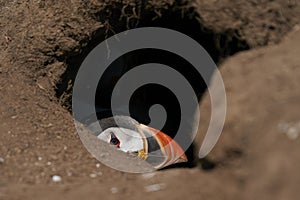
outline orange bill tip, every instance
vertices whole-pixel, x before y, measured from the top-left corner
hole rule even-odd
[[[169,136],[166,134],[158,130],[148,126],[140,124],[142,125],[142,128],[146,128],[147,129],[152,133],[159,144],[163,153],[164,153],[166,158],[164,162],[157,168],[162,168],[172,164],[186,162],[188,160],[183,150],[178,143]]]

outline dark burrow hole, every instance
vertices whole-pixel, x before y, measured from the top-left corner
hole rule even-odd
[[[113,62],[105,72],[103,77],[100,80],[95,98],[96,102],[95,107],[106,111],[97,113],[99,119],[113,115],[110,110],[111,104],[110,100],[112,91],[119,78],[129,70],[136,66],[147,63],[161,63],[169,66],[181,73],[189,82],[196,93],[199,103],[207,87],[202,78],[194,68],[183,58],[167,51],[155,49],[141,49],[133,52],[129,52]],[[161,27],[173,29],[183,33],[191,37],[203,46],[217,65],[227,57],[241,51],[249,49],[249,47],[245,41],[239,38],[237,30],[227,30],[223,32],[215,32],[207,28],[194,17],[182,17],[181,12],[165,12],[161,18],[152,19],[152,17],[145,17],[141,19],[138,27]],[[142,123],[148,124],[150,119],[148,112],[150,107],[155,104],[161,104],[165,109],[167,113],[167,121],[162,131],[173,137],[178,128],[180,120],[180,113],[179,104],[174,95],[168,88],[154,84],[150,84],[142,87],[135,91],[130,100],[130,113],[133,118]],[[57,85],[56,94],[64,107],[71,111],[72,89],[70,85],[73,85],[78,69],[85,58],[92,49],[106,38],[107,34],[104,28],[95,32],[92,38],[88,41],[88,45],[78,54],[70,53],[66,60],[67,65],[67,69],[61,77],[61,81]],[[173,167],[195,167],[199,162],[196,155],[194,143],[186,151],[189,162],[172,166]],[[216,166],[215,162],[204,159],[200,161],[202,169],[207,170],[213,170]],[[120,32],[126,29],[125,25],[124,27],[115,28],[115,32]],[[117,69],[121,72],[117,77],[113,71]],[[103,79],[107,81],[101,81]]]

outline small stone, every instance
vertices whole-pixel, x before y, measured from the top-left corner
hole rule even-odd
[[[52,177],[52,181],[55,182],[61,182],[62,180],[61,176],[55,175],[53,176]]]
[[[50,166],[52,164],[49,160],[49,162],[47,162],[47,165]]]
[[[70,176],[68,177],[72,176],[72,172],[68,171],[67,172],[67,176]]]
[[[39,157],[37,158],[39,162],[40,161],[42,160],[42,157]]]
[[[55,155],[50,155],[49,157],[53,160],[57,160],[59,158]]]
[[[161,184],[155,184],[147,186],[145,186],[146,193],[147,192],[153,192],[161,190],[166,188],[166,185],[163,183],[159,183]]]
[[[91,178],[96,178],[97,176],[98,175],[93,173],[89,175]]]
[[[155,173],[146,173],[142,174],[142,177],[145,179],[150,179],[154,177],[155,175]]]
[[[300,27],[297,23],[293,28],[293,30],[297,32],[299,29],[300,31]]]
[[[116,194],[118,191],[119,190],[115,187],[113,187],[112,186],[111,191],[112,194]]]
[[[297,139],[300,133],[300,122],[296,123],[297,124],[293,123],[280,122],[278,125],[279,130],[283,133],[287,135],[286,136],[290,139],[293,140]]]
[[[0,164],[4,163],[4,158],[0,157]]]
[[[102,172],[98,172],[97,174],[98,176],[102,176],[104,174]]]
[[[96,166],[96,168],[99,168],[101,166],[100,163],[97,163]]]
[[[297,139],[298,135],[299,135],[299,131],[294,127],[290,127],[287,133],[286,133],[289,139],[293,140]]]

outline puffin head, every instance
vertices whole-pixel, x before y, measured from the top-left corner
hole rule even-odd
[[[187,158],[184,152],[177,142],[170,137],[166,134],[158,130],[143,124],[141,124],[129,117],[120,117],[115,118],[119,123],[122,127],[117,126],[115,123],[112,123],[111,119],[100,122],[105,128],[97,137],[102,140],[114,146],[120,150],[124,152],[136,155],[150,164],[156,169],[160,169],[173,164],[177,163],[186,162]]]
[[[140,134],[137,132],[129,129],[116,127],[112,127],[105,130],[100,134],[99,133],[98,138],[108,143],[109,143],[124,152],[138,152],[143,149],[144,145],[143,144],[143,140]]]

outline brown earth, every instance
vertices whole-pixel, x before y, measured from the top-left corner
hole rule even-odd
[[[132,0],[92,1],[75,0],[71,1],[22,1],[0,1],[0,128],[1,133],[0,150],[0,199],[122,199],[244,199],[299,199],[300,177],[298,173],[300,166],[299,154],[300,146],[300,117],[299,113],[300,91],[298,86],[300,73],[300,29],[298,25],[300,9],[297,1],[270,0],[230,1],[210,1],[206,0],[184,1],[136,1]],[[207,159],[194,168],[175,168],[144,175],[119,172],[103,165],[97,165],[98,161],[91,156],[83,146],[76,132],[71,114],[67,109],[73,81],[73,75],[77,70],[73,68],[74,57],[84,54],[95,44],[112,34],[132,27],[164,23],[169,24],[179,16],[184,17],[178,28],[190,20],[196,19],[199,27],[190,27],[189,33],[202,30],[213,37],[215,43],[211,44],[215,48],[216,57],[219,62],[227,93],[227,118],[221,138]],[[201,104],[202,125],[199,131],[198,145],[205,130],[210,109],[207,94]],[[63,180],[55,184],[50,177],[60,175]],[[158,191],[149,191],[148,185],[159,184]],[[238,53],[228,59],[228,56],[246,48],[251,50]],[[230,39],[236,40],[234,48]],[[220,37],[225,39],[225,43],[220,41]]]

